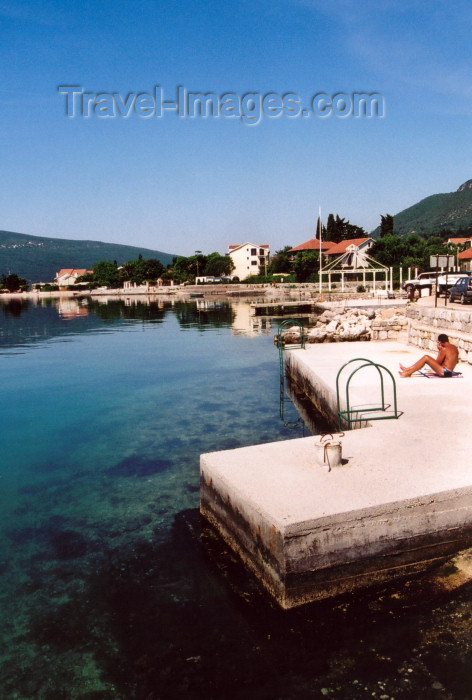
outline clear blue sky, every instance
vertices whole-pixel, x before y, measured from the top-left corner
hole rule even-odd
[[[229,243],[269,243],[273,252],[287,244],[295,245],[313,236],[319,206],[324,220],[331,211],[370,231],[378,225],[381,214],[398,212],[433,193],[454,191],[471,176],[471,7],[470,2],[374,0],[240,0],[236,2],[85,0],[5,1],[0,3],[0,96],[2,185],[0,189],[0,228],[35,235],[125,243],[188,256],[196,250],[226,252]],[[226,116],[201,118],[180,117],[170,109],[160,118],[131,109],[129,116],[100,117],[100,108],[109,109],[112,92],[128,106],[136,93],[153,93],[155,85],[161,85],[165,100],[176,101],[177,85],[191,92],[222,94],[297,95],[308,116],[263,116],[257,125]],[[311,97],[318,93],[351,95],[356,92],[381,94],[385,103],[383,118],[309,114]],[[73,118],[66,116],[66,96],[57,90],[63,85],[76,85],[93,95],[88,119],[76,104]]]

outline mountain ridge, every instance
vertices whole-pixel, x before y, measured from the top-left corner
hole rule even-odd
[[[449,229],[456,231],[461,228],[467,228],[472,222],[472,178],[465,182],[454,192],[434,194],[427,197],[394,215],[394,235],[407,235],[413,233],[436,233],[443,229]],[[376,227],[370,234],[375,237],[380,236],[380,227]]]
[[[9,231],[0,230],[0,274],[15,273],[31,282],[51,282],[61,268],[92,269],[97,262],[104,260],[115,260],[120,265],[130,260],[136,259],[141,255],[145,259],[154,258],[160,260],[163,265],[167,266],[177,254],[173,254],[141,247],[110,243],[88,239],[65,239],[31,235]]]

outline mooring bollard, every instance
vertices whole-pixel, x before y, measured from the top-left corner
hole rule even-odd
[[[318,465],[328,467],[328,471],[331,471],[331,469],[342,465],[342,444],[340,439],[338,440],[334,438],[333,434],[324,434],[320,436],[319,442],[315,442],[315,458]],[[343,437],[345,433],[340,433],[339,438]]]

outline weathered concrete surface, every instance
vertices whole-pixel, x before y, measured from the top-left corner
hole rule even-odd
[[[397,380],[398,404],[403,414],[400,419],[374,422],[371,427],[350,431],[342,438],[344,465],[330,471],[315,464],[315,437],[311,437],[201,455],[201,511],[220,532],[283,607],[287,608],[398,576],[411,574],[472,545],[472,457],[467,425],[472,415],[472,367],[465,364],[458,367],[465,378],[448,380],[419,377]],[[334,391],[336,374],[343,363],[354,357],[367,357],[397,373],[399,362],[410,365],[418,356],[417,349],[389,342],[317,345],[304,350],[288,351],[292,364],[303,368],[305,374],[313,373],[313,387],[321,386],[327,396]],[[357,390],[362,399],[368,398],[375,381],[367,380]]]

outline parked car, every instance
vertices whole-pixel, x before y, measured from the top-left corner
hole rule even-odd
[[[419,274],[415,278],[408,280],[403,283],[403,289],[408,292],[413,288],[418,289],[429,287],[432,289],[436,282],[436,271],[430,271]],[[445,272],[437,275],[437,291],[438,295],[447,293],[460,279],[469,278],[469,274],[467,273],[451,272],[447,274],[447,281]]]
[[[458,300],[463,304],[467,303],[472,302],[472,278],[468,276],[458,280],[454,286],[449,290],[449,301],[452,302]]]
[[[428,272],[421,273],[416,277],[406,281],[402,285],[404,290],[408,293],[412,289],[428,287],[432,287],[435,283],[436,279],[436,271],[432,271]]]
[[[462,273],[452,272],[447,274],[447,282],[445,273],[441,274],[438,278],[438,295],[442,294],[446,295],[449,290],[458,282],[463,279],[470,279],[470,275],[467,273]]]

